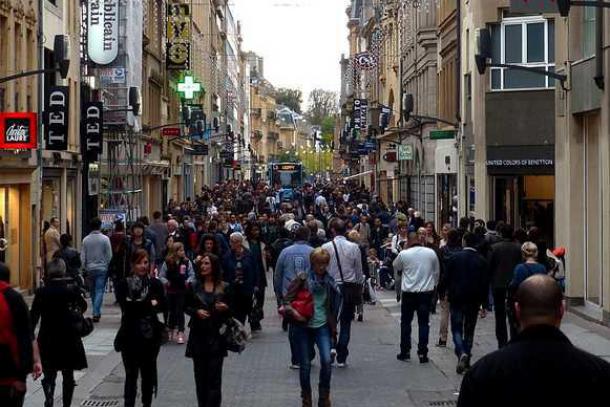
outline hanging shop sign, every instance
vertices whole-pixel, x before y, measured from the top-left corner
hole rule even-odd
[[[398,160],[401,161],[412,161],[413,159],[413,146],[409,144],[405,145],[399,145],[398,148]]]
[[[179,137],[181,133],[181,132],[180,128],[176,127],[167,127],[162,129],[162,136],[167,137]]]
[[[119,0],[89,0],[87,8],[87,52],[90,60],[94,63],[100,65],[107,65],[113,62],[118,57],[119,43]]]
[[[9,149],[13,150],[20,149],[35,149],[37,146],[37,117],[36,113],[26,112],[19,112],[17,113],[0,113],[0,149]]]
[[[101,154],[103,150],[103,102],[85,102],[83,105],[83,109],[81,125],[81,144],[83,147],[83,154],[87,156],[90,160],[96,160],[99,154]]]
[[[194,94],[201,92],[202,87],[200,83],[194,81],[194,77],[188,75],[183,78],[182,82],[177,83],[177,87],[178,93],[180,93],[183,99],[189,99],[189,100],[194,98]]]
[[[117,84],[124,85],[126,82],[126,69],[121,67],[114,68],[101,68],[96,71],[100,79],[102,86]]]
[[[45,148],[52,151],[64,151],[68,149],[69,109],[69,88],[66,86],[57,86],[49,88],[45,98],[45,130],[44,134]]]
[[[190,59],[190,54],[191,22],[190,5],[183,3],[168,4],[167,11],[167,30],[166,61],[167,69],[178,70],[185,70],[189,69]]]
[[[363,52],[355,55],[354,58],[355,65],[362,70],[368,70],[373,69],[377,66],[378,62],[377,63],[377,58],[373,53],[369,52]]]
[[[367,99],[355,99],[353,107],[353,118],[352,122],[353,124],[353,128],[360,130],[366,129],[367,125],[367,117],[368,103]]]

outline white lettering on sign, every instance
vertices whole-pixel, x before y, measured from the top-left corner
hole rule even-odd
[[[106,65],[112,63],[116,58],[118,54],[119,7],[117,0],[89,0],[88,7],[87,48],[88,55],[92,62],[101,65]]]
[[[554,165],[554,159],[508,159],[504,160],[498,159],[493,160],[487,160],[487,166],[500,167],[531,167],[550,166]]]
[[[6,129],[5,134],[5,138],[6,142],[23,143],[29,142],[29,130],[27,126],[14,124]]]

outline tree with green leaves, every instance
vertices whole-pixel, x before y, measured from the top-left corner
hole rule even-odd
[[[301,114],[301,106],[303,99],[302,91],[298,89],[282,88],[278,88],[275,93],[276,104],[286,106],[292,110],[296,113]]]
[[[309,96],[309,106],[306,115],[307,118],[312,125],[322,126],[325,118],[334,116],[338,111],[338,98],[336,92],[329,91],[321,89],[313,89]]]

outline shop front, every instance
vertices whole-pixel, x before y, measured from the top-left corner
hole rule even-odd
[[[554,146],[529,146],[522,148],[516,146],[504,147],[488,147],[488,154],[487,167],[491,185],[491,208],[492,219],[505,221],[517,228],[522,228],[526,230],[534,226],[538,227],[547,241],[553,243],[554,231],[554,211],[555,189],[554,164]]]

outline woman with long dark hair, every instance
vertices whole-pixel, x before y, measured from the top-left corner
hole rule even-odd
[[[159,278],[166,288],[169,312],[168,327],[170,330],[170,340],[174,340],[178,344],[184,344],[185,340],[184,333],[185,327],[184,308],[186,291],[188,284],[194,280],[195,276],[192,263],[187,256],[183,243],[178,242],[173,244],[172,249],[166,259],[161,268]]]
[[[191,317],[189,324],[190,332],[185,356],[193,359],[194,371],[198,403],[198,407],[221,407],[222,369],[224,359],[227,355],[227,349],[220,332],[221,325],[230,317],[229,308],[228,291],[223,281],[219,258],[212,254],[207,253],[195,259],[196,279],[187,292],[185,312]]]
[[[165,307],[165,296],[162,284],[159,280],[150,277],[150,262],[148,252],[144,249],[138,249],[131,255],[131,274],[120,282],[116,289],[117,297],[122,313],[121,324],[114,342],[115,350],[121,353],[126,375],[124,390],[124,407],[134,407],[137,393],[137,378],[141,373],[141,383],[142,403],[143,407],[150,407],[152,403],[152,397],[157,388],[157,358],[161,344],[164,328],[162,323],[158,320],[157,313],[162,312]]]

